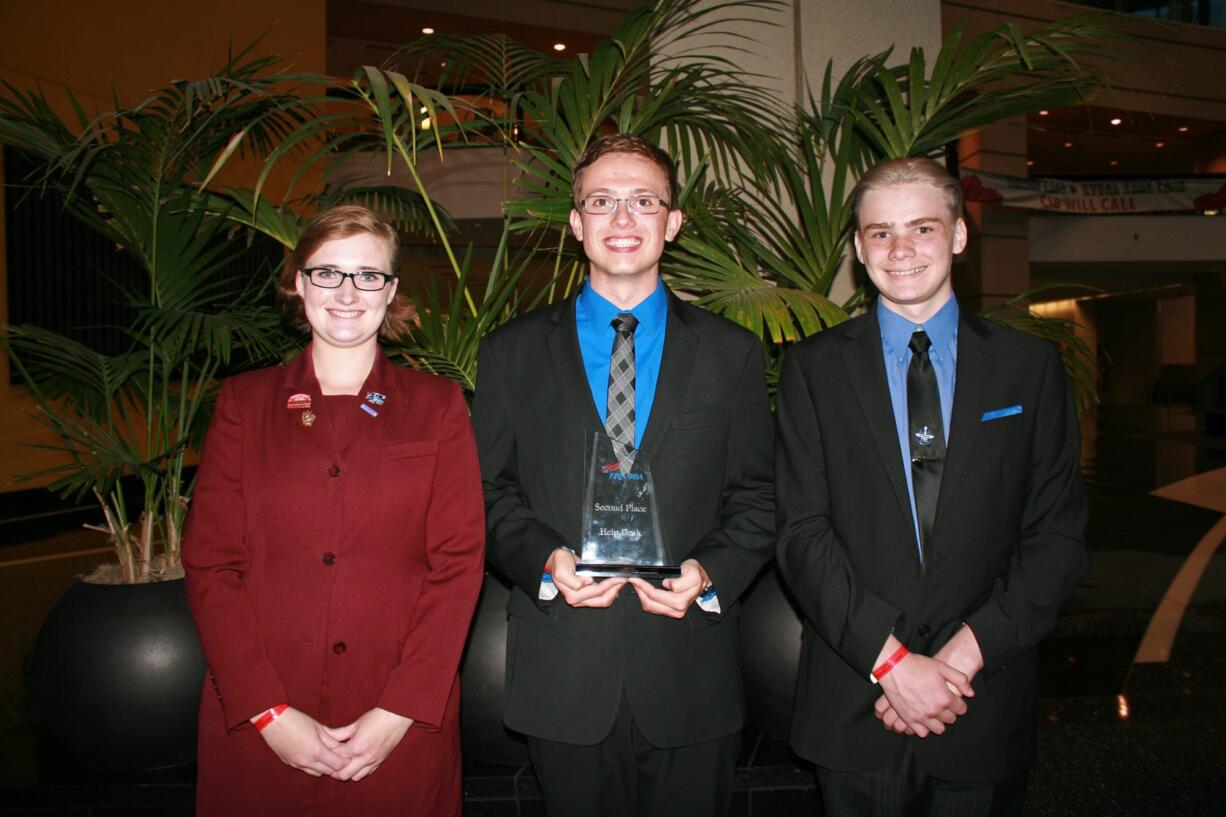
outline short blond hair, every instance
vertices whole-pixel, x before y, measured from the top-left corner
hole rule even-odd
[[[857,182],[851,194],[855,229],[859,229],[859,211],[863,200],[869,191],[914,182],[925,183],[937,188],[945,195],[948,206],[954,220],[963,217],[963,197],[961,185],[941,164],[932,159],[921,157],[908,157],[883,161],[866,172]]]
[[[346,238],[360,234],[370,234],[384,242],[387,247],[390,266],[389,273],[398,276],[398,264],[400,245],[399,235],[393,226],[370,209],[359,205],[339,205],[320,212],[307,225],[281,271],[277,289],[277,303],[282,313],[295,328],[309,332],[303,301],[296,291],[296,280],[307,261],[318,248],[328,241]],[[386,312],[379,334],[385,339],[396,340],[408,334],[410,323],[416,318],[416,310],[410,298],[398,289]]]

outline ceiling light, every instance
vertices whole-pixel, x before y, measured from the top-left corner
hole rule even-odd
[[[1178,127],[1178,132],[1182,133],[1186,133],[1189,131],[1189,127],[1185,125]]]
[[[566,44],[559,42],[553,44],[553,50],[560,52],[564,51],[566,48]]]
[[[1069,141],[1067,141],[1063,143],[1064,148],[1069,148],[1073,147],[1073,142]]]
[[[1117,126],[1121,125],[1123,120],[1119,117],[1115,117],[1110,120],[1110,124],[1113,126]]]
[[[430,35],[435,33],[435,29],[432,27],[424,27],[421,29],[421,33],[426,35]]]
[[[1165,146],[1165,142],[1159,141],[1155,143],[1155,147],[1158,148],[1162,148]]]
[[[1027,166],[1029,167],[1034,166],[1035,163],[1034,160],[1028,160],[1027,162]]]
[[[1110,165],[1113,167],[1118,166],[1119,163],[1118,160],[1110,160]]]
[[[1049,115],[1049,111],[1045,109],[1043,110],[1038,111],[1039,116],[1045,116]]]

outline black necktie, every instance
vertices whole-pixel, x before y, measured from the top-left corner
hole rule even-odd
[[[611,322],[616,333],[611,354],[607,396],[606,430],[614,443],[614,448],[621,464],[621,472],[629,472],[634,460],[635,418],[635,363],[634,334],[638,321],[631,313],[620,313]]]
[[[919,330],[911,336],[909,347],[913,353],[907,373],[908,424],[914,495],[921,540],[921,553],[926,553],[930,545],[946,449],[939,392],[936,378],[929,355],[931,342],[925,331]]]

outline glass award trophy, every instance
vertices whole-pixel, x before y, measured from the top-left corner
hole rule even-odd
[[[584,495],[581,548],[577,568],[578,574],[596,577],[637,576],[648,578],[666,578],[680,576],[680,568],[673,563],[664,541],[658,511],[654,484],[645,458],[636,449],[626,448],[628,456],[622,457],[617,454],[619,446],[606,434],[600,431],[591,431],[585,455],[587,477]]]

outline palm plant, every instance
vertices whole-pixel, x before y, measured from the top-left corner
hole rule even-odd
[[[247,50],[233,57],[216,75],[200,82],[176,81],[139,104],[90,118],[70,94],[76,122],[64,122],[40,91],[22,92],[8,85],[0,99],[0,142],[18,147],[34,157],[41,170],[29,181],[33,191],[57,191],[68,211],[133,258],[142,273],[136,285],[111,284],[136,317],[123,329],[127,347],[117,354],[104,354],[60,334],[30,326],[8,327],[4,341],[15,368],[36,399],[41,421],[57,434],[64,463],[29,477],[54,475],[50,488],[66,495],[95,494],[118,559],[118,580],[129,583],[181,576],[179,542],[191,487],[184,473],[185,457],[199,445],[210,415],[218,377],[223,371],[278,359],[300,341],[288,334],[264,295],[273,277],[244,281],[231,270],[244,244],[233,235],[234,224],[244,224],[293,246],[303,222],[290,208],[214,182],[234,156],[273,154],[290,136],[312,131],[316,100],[291,86],[322,79],[275,72],[273,57],[249,58]],[[407,227],[421,225],[424,215],[416,198],[402,189],[331,190],[326,196],[372,201],[399,216]]]
[[[199,442],[208,419],[215,380],[221,368],[239,360],[269,360],[281,349],[280,320],[260,303],[261,282],[235,280],[226,272],[242,246],[226,239],[226,221],[206,214],[203,187],[240,149],[266,150],[304,123],[300,98],[276,87],[277,78],[268,72],[271,59],[244,60],[241,54],[214,77],[202,82],[177,82],[135,106],[89,119],[73,98],[77,120],[72,126],[60,119],[41,92],[23,93],[9,86],[0,104],[0,140],[33,154],[43,167],[35,185],[59,191],[69,211],[134,258],[143,274],[138,285],[116,289],[136,314],[132,325],[124,328],[128,348],[115,355],[103,354],[63,336],[35,327],[8,327],[5,342],[14,365],[37,400],[42,421],[57,433],[66,462],[49,470],[58,477],[50,487],[66,495],[93,492],[103,508],[106,530],[115,548],[122,582],[146,581],[175,574],[179,566],[179,541],[189,493],[183,469],[186,452]],[[126,476],[134,476],[140,496],[133,498]]]

